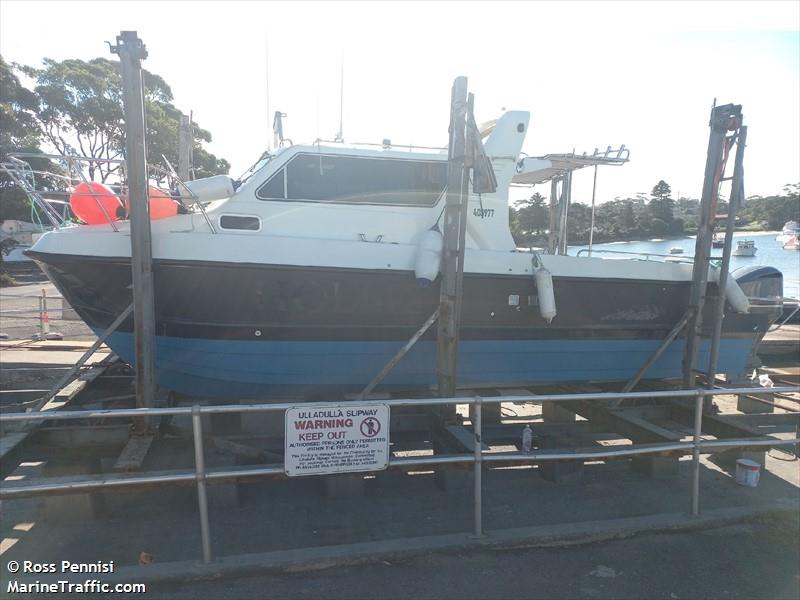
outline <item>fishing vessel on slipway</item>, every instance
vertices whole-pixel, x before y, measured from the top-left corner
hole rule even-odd
[[[188,183],[206,207],[151,222],[155,287],[157,383],[168,389],[199,396],[244,397],[287,390],[362,389],[438,306],[440,233],[448,166],[447,153],[385,146],[375,148],[321,143],[281,147],[266,154],[237,182],[223,176]],[[567,256],[517,249],[509,229],[509,186],[516,181],[541,180],[558,169],[552,160],[522,158],[521,150],[529,125],[529,113],[509,110],[491,126],[483,144],[498,183],[496,193],[469,196],[458,379],[464,385],[504,385],[533,382],[626,380],[632,377],[686,312],[693,267],[687,262]],[[130,238],[127,220],[111,223],[71,226],[47,233],[28,251],[92,330],[101,333],[131,302]],[[731,277],[724,295],[730,304],[724,322],[718,372],[743,373],[755,348],[776,315],[753,298],[782,297],[782,278],[775,269],[750,269],[743,278]],[[435,331],[429,330],[387,377],[384,385],[410,387],[435,384]],[[678,337],[647,373],[648,378],[679,378],[685,341]],[[134,358],[133,328],[130,318],[107,340],[113,351],[130,363]],[[711,272],[706,309],[709,324],[719,294]],[[697,365],[707,363],[710,331],[703,332]]]

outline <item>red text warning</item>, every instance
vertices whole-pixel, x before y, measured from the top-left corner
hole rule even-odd
[[[389,408],[385,405],[362,406],[347,404],[334,408],[312,408],[298,407],[286,410],[285,433],[285,470],[288,476],[296,476],[381,470],[388,466],[389,452]]]

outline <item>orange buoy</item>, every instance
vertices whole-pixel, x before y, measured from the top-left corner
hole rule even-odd
[[[86,224],[99,224],[120,220],[116,210],[121,206],[120,198],[107,186],[98,182],[81,182],[75,188],[69,199],[70,207],[74,215]]]
[[[159,189],[151,186],[149,189],[149,196],[150,220],[157,220],[177,215],[178,206],[177,202],[172,198]]]
[[[177,215],[178,210],[178,203],[171,197],[158,188],[149,185],[149,204],[150,220],[157,220]],[[128,197],[126,197],[125,205],[128,212],[130,206]]]

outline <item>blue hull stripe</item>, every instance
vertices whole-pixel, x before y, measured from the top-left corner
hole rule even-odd
[[[304,388],[360,388],[370,381],[399,349],[404,342],[250,341],[202,340],[158,336],[156,342],[156,374],[159,385],[190,395],[237,398]],[[460,342],[458,381],[464,385],[493,384],[518,384],[540,382],[621,380],[630,379],[658,346],[658,340],[510,340],[506,341],[464,341]],[[426,386],[435,383],[435,342],[425,341],[418,343],[385,380],[386,385]],[[726,339],[722,342],[718,370],[723,373],[743,373],[753,343],[752,339]],[[676,340],[662,355],[647,374],[647,378],[675,378],[681,375],[684,340]],[[109,339],[109,345],[126,362],[133,364],[133,334],[116,332]],[[696,365],[704,369],[708,359],[709,340],[702,340]]]

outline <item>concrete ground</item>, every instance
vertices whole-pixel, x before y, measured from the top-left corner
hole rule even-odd
[[[276,573],[174,583],[153,583],[148,587],[148,596],[169,600],[236,599],[266,597],[273,599],[391,599],[396,598],[468,600],[472,599],[555,598],[606,599],[647,598],[673,600],[697,598],[794,600],[800,597],[800,529],[797,516],[785,515],[703,531],[644,535],[628,539],[568,547],[479,550],[454,553],[430,553],[399,560],[383,560],[367,565],[338,567],[316,572]]]
[[[217,557],[428,536],[471,533],[473,524],[472,477],[467,471],[452,476],[447,492],[435,487],[432,474],[423,471],[417,474],[385,473],[361,482],[363,493],[347,488],[327,494],[323,479],[314,477],[239,485],[238,497],[235,486],[209,486],[212,553]],[[96,518],[89,517],[87,497],[46,500],[38,498],[3,501],[0,528],[4,547],[1,560],[57,561],[66,558],[85,561],[114,560],[119,565],[135,565],[142,550],[153,555],[158,563],[199,560],[201,554],[195,489],[191,486],[95,496],[100,507]],[[581,483],[555,484],[542,479],[535,468],[496,469],[484,471],[483,517],[485,530],[496,531],[522,527],[539,527],[686,512],[689,507],[690,461],[682,460],[677,477],[654,479],[633,471],[627,461],[588,465]],[[765,509],[776,505],[800,510],[799,463],[776,449],[769,454],[758,488],[746,488],[735,484],[730,467],[722,468],[704,456],[701,471],[701,510],[708,511],[739,508]],[[11,477],[35,478],[43,467],[36,462],[21,465]],[[207,450],[208,466],[233,464],[223,453]],[[171,460],[183,462],[177,444]]]

